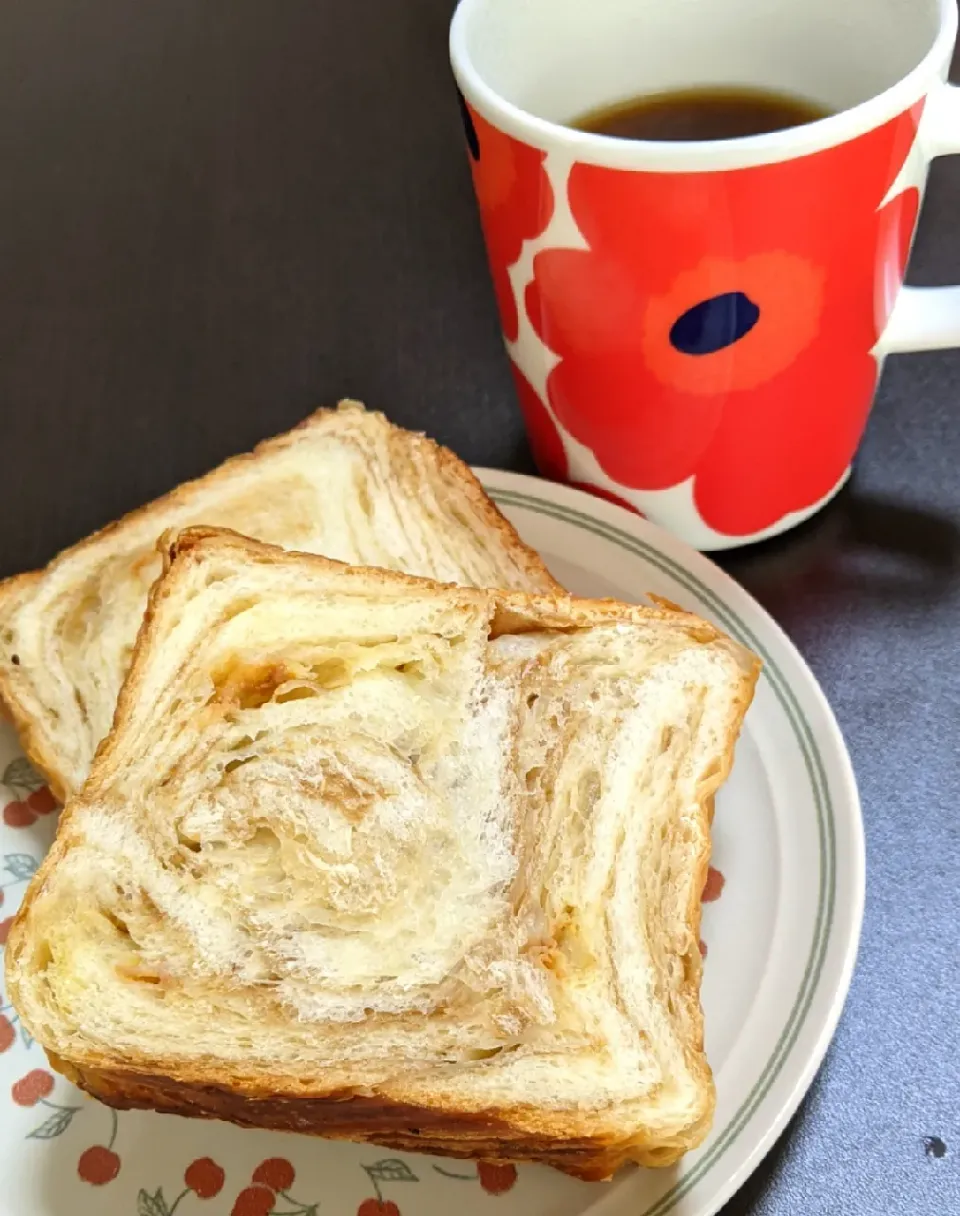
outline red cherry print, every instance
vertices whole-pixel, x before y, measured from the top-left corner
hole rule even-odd
[[[14,917],[8,917],[0,921],[0,945],[4,945],[6,943],[9,932],[13,922]]]
[[[711,902],[719,899],[725,884],[725,879],[722,873],[711,865],[708,870],[707,878],[703,889],[702,898],[702,902]]]
[[[480,1162],[477,1167],[479,1180],[482,1188],[488,1193],[494,1195],[503,1194],[512,1189],[517,1180],[517,1170],[513,1164],[498,1162]]]
[[[275,1198],[274,1193],[270,1188],[258,1185],[254,1185],[246,1188],[239,1193],[231,1210],[231,1216],[268,1216],[272,1209]]]
[[[198,1198],[207,1199],[216,1196],[222,1189],[225,1178],[224,1170],[214,1161],[208,1157],[193,1161],[187,1168],[184,1175],[185,1184]]]
[[[14,801],[7,804],[3,810],[3,822],[10,827],[27,827],[35,821],[36,815],[26,802]]]
[[[116,1178],[121,1168],[121,1158],[112,1150],[100,1144],[86,1149],[79,1159],[77,1169],[80,1178],[89,1183],[97,1186],[107,1184]]]
[[[54,1079],[50,1073],[42,1069],[34,1069],[16,1082],[11,1089],[11,1094],[14,1102],[21,1106],[33,1106],[51,1093],[54,1085]]]
[[[357,1216],[400,1216],[398,1205],[391,1201],[384,1201],[374,1198],[368,1198],[359,1205]]]
[[[16,1038],[14,1027],[10,1020],[4,1015],[0,1015],[0,1053],[4,1052],[12,1046]]]
[[[57,809],[58,803],[48,787],[44,786],[30,794],[26,800],[27,806],[37,815],[48,815]]]
[[[271,1158],[263,1161],[255,1170],[252,1176],[252,1182],[268,1187],[276,1192],[286,1191],[293,1185],[295,1178],[295,1171],[290,1162],[282,1158]]]

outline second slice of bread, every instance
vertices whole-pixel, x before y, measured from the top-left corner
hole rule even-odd
[[[559,590],[537,554],[524,545],[461,460],[429,439],[391,425],[383,416],[346,401],[338,410],[320,410],[291,432],[271,440],[134,513],[65,552],[43,570],[0,583],[0,697],[17,726],[24,749],[61,799],[80,788],[98,744],[109,729],[151,584],[161,568],[155,542],[163,530],[201,524],[228,527],[284,547],[318,553],[345,562],[387,568],[446,582],[534,591]]]

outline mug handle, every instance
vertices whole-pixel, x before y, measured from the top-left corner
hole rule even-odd
[[[960,286],[921,288],[905,286],[901,288],[886,327],[875,350],[880,355],[960,347]],[[927,98],[918,135],[924,156],[930,160],[942,155],[960,152],[960,87],[938,82]]]

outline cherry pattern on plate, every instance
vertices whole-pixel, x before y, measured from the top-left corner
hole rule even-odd
[[[10,1086],[10,1096],[13,1103],[22,1108],[43,1107],[44,1119],[25,1134],[27,1139],[42,1140],[54,1139],[64,1133],[82,1107],[55,1102],[50,1098],[55,1086],[54,1077],[47,1069],[35,1068],[19,1078]],[[10,1021],[4,1017],[4,1021],[9,1028],[8,1036],[14,1032]]]
[[[91,1185],[100,1186],[110,1183],[118,1176],[121,1168],[121,1158],[114,1148],[117,1137],[119,1120],[116,1111],[109,1109],[111,1120],[111,1133],[107,1145],[98,1144],[88,1147],[81,1155],[78,1161],[77,1172],[80,1178]]]
[[[362,1167],[367,1175],[375,1192],[375,1196],[364,1199],[358,1207],[357,1216],[400,1216],[399,1206],[393,1200],[385,1198],[384,1188],[395,1183],[420,1182],[419,1178],[405,1161],[399,1158],[385,1158]]]
[[[721,897],[726,881],[722,871],[711,865],[708,870],[702,894],[702,903],[714,902]],[[706,959],[708,952],[708,945],[702,937],[698,943],[701,958]]]
[[[27,883],[37,871],[39,863],[32,855],[24,852],[3,853],[3,863],[0,869],[0,906],[5,902],[5,892],[13,888],[17,888]],[[9,916],[0,921],[0,946],[5,945],[13,917]]]
[[[15,829],[29,826],[39,817],[58,808],[50,791],[25,758],[20,756],[8,763],[0,776],[0,802],[4,802],[3,787],[16,796],[12,801],[5,801],[1,820],[6,827]],[[0,949],[5,947],[14,918],[13,914],[27,884],[39,868],[39,860],[31,853],[16,850],[0,855],[0,908],[9,914],[0,917]],[[0,996],[0,1054],[14,1049],[17,1043],[17,1031],[24,1049],[33,1046],[34,1040],[13,1007]]]
[[[188,1191],[192,1191],[198,1198],[205,1199],[213,1198],[222,1190],[225,1179],[225,1170],[209,1157],[194,1160],[187,1168],[184,1175],[184,1182]]]
[[[162,1187],[158,1187],[153,1193],[141,1187],[137,1199],[137,1216],[172,1216],[184,1199],[191,1194],[201,1200],[213,1199],[222,1191],[225,1180],[225,1170],[215,1161],[209,1157],[195,1159],[187,1167],[183,1176],[184,1187],[172,1201],[167,1199]]]
[[[713,902],[720,898],[726,881],[724,876],[719,869],[710,866],[708,870],[707,876],[702,894],[702,902]]]
[[[17,1015],[8,1016],[6,1009],[0,1013],[0,1053],[5,1052],[11,1048],[16,1041],[17,1036],[15,1026]]]
[[[296,1182],[296,1170],[288,1158],[272,1157],[263,1160],[252,1170],[249,1182],[238,1191],[230,1210],[232,1216],[317,1216],[321,1201],[304,1201],[290,1193]],[[171,1216],[184,1197],[191,1192],[202,1200],[220,1194],[225,1182],[225,1171],[209,1157],[191,1162],[184,1174],[186,1189],[171,1202],[167,1201],[160,1187],[153,1193],[141,1189],[138,1200],[138,1213],[142,1216]],[[400,1216],[399,1205],[385,1194],[386,1188],[402,1182],[421,1182],[409,1164],[400,1158],[385,1158],[362,1166],[375,1193],[359,1202],[356,1216]],[[441,1176],[459,1181],[477,1182],[488,1195],[501,1195],[512,1189],[517,1182],[517,1169],[512,1163],[483,1161],[469,1173],[433,1166],[434,1171]]]
[[[267,1216],[272,1211],[276,1197],[274,1192],[269,1188],[261,1185],[252,1185],[243,1189],[238,1195],[231,1210],[231,1216]]]
[[[433,1166],[434,1172],[446,1178],[469,1182],[478,1181],[485,1192],[491,1195],[502,1195],[513,1189],[518,1179],[517,1167],[509,1162],[486,1160],[478,1162],[474,1172],[467,1172],[468,1167],[465,1162],[464,1170],[454,1169],[437,1165]]]
[[[52,1092],[54,1085],[54,1078],[47,1070],[38,1068],[33,1070],[15,1082],[11,1088],[11,1097],[18,1106],[29,1107],[34,1106]]]
[[[5,801],[0,788],[0,801],[4,802],[1,820],[6,827],[16,829],[29,827],[40,816],[46,815],[57,809],[57,803],[43,780],[24,757],[19,756],[7,764],[0,778],[0,785],[15,795],[11,801]],[[6,904],[7,892],[26,884],[38,868],[39,862],[32,854],[16,851],[4,853],[0,870],[0,907]],[[5,946],[13,921],[12,914],[0,918],[0,948]],[[8,1038],[8,1032],[0,1029],[0,1052],[8,1050],[12,1043]],[[3,1006],[1,1011],[14,1025],[18,1019],[14,1014],[8,1014],[9,1006]],[[23,1031],[25,1046],[31,1046],[33,1039]]]
[[[0,782],[14,794],[14,799],[4,804],[2,816],[4,824],[9,827],[20,828],[30,826],[40,816],[48,815],[58,809],[58,803],[47,786],[23,756],[14,759],[4,769]]]
[[[319,1202],[305,1203],[290,1195],[290,1188],[295,1184],[296,1172],[292,1164],[285,1158],[276,1157],[264,1159],[253,1171],[250,1184],[240,1191],[231,1210],[231,1216],[268,1216],[274,1209],[278,1196],[282,1199],[284,1216],[316,1216]]]

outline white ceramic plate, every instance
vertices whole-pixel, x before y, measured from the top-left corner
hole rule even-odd
[[[714,862],[724,881],[722,896],[705,907],[703,935],[707,950],[704,987],[708,1053],[717,1078],[718,1102],[714,1130],[704,1146],[670,1171],[628,1171],[611,1184],[581,1184],[540,1167],[486,1167],[143,1113],[114,1114],[55,1077],[3,998],[0,1004],[0,1216],[164,1216],[265,1215],[398,1216],[477,1216],[481,1213],[556,1216],[711,1216],[758,1163],[798,1104],[826,1050],[846,993],[856,953],[864,896],[864,842],[851,764],[833,717],[809,669],[779,629],[747,594],[711,563],[629,512],[572,490],[501,472],[481,474],[499,504],[564,584],[577,593],[637,600],[655,591],[715,621],[762,656],[766,667],[738,749],[734,772],[717,801]],[[50,797],[18,752],[13,734],[0,732],[0,802],[5,803],[0,831],[0,938],[54,831]]]

